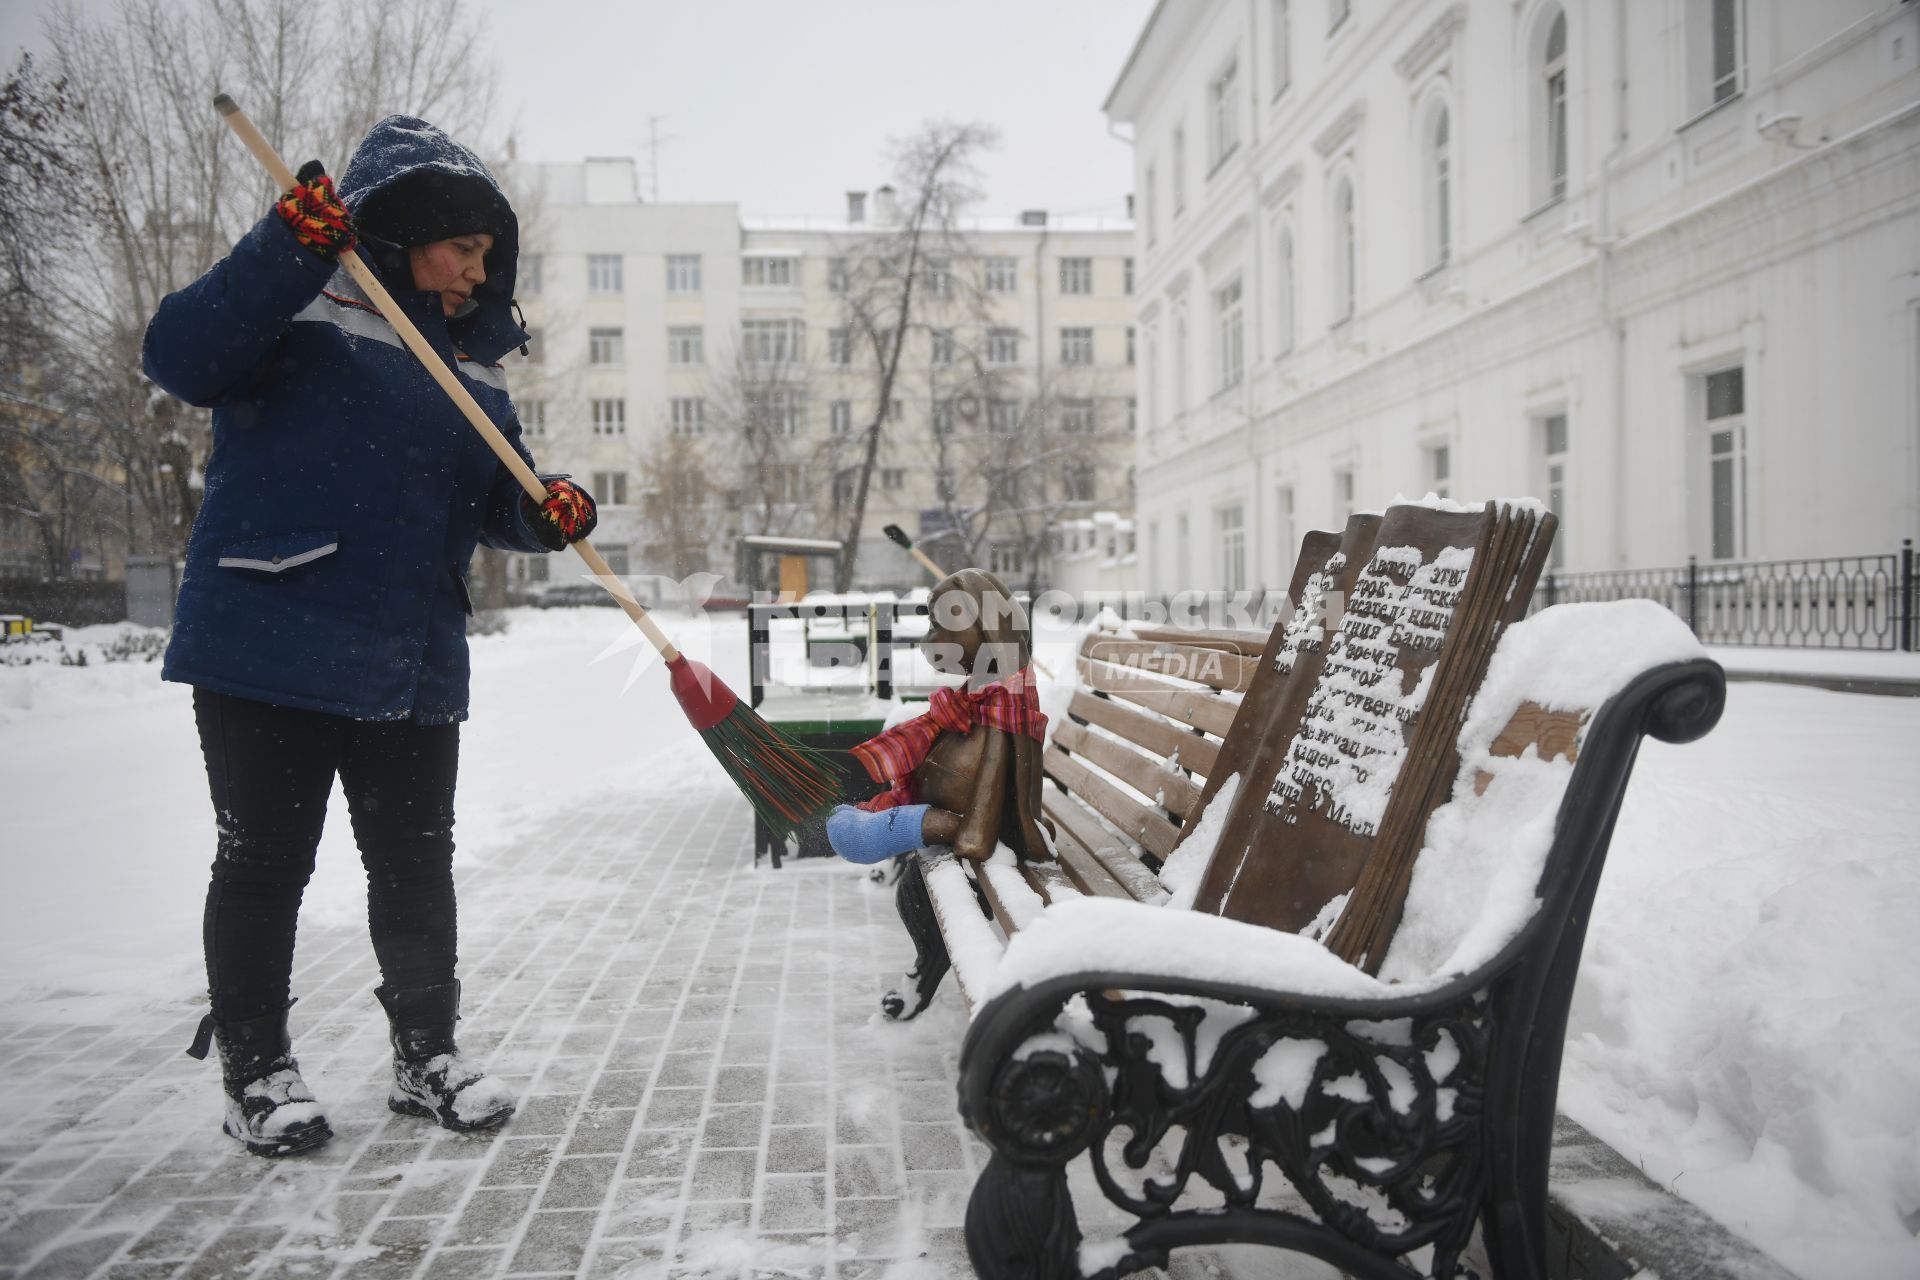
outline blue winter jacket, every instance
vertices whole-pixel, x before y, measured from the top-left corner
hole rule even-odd
[[[198,281],[165,299],[145,332],[144,367],[151,380],[188,403],[213,407],[213,438],[201,508],[192,530],[162,677],[245,698],[370,720],[458,721],[468,715],[467,567],[476,543],[523,552],[544,551],[526,524],[518,484],[345,272],[299,243],[281,218],[271,212]],[[413,289],[404,251],[363,238],[360,253],[530,466],[499,360],[528,339],[511,314],[518,227],[494,178],[472,153],[423,120],[394,115],[376,125],[341,176],[339,191],[350,208],[402,178],[484,183],[499,202],[506,229],[485,259],[486,278],[461,316],[444,319],[437,294]]]

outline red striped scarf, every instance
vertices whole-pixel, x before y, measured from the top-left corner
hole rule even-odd
[[[1047,718],[1041,711],[1031,669],[1026,668],[976,691],[942,687],[933,692],[928,713],[896,726],[850,749],[875,782],[890,783],[890,790],[861,803],[858,808],[876,812],[916,802],[913,775],[942,732],[968,733],[975,724],[986,724],[1010,733],[1023,733],[1038,742],[1043,741]]]

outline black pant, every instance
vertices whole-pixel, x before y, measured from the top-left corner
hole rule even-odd
[[[454,794],[458,755],[458,725],[365,721],[257,702],[195,688],[194,706],[218,828],[217,851],[205,906],[203,933],[212,1013],[223,1024],[279,1011],[288,1001],[298,909],[311,873],[335,774],[341,779],[369,886],[369,928],[383,979],[393,989],[452,983],[456,959],[456,907],[451,867]]]

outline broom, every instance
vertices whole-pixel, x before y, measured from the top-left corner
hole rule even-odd
[[[681,654],[590,544],[584,538],[571,546],[667,663],[672,691],[693,727],[755,810],[775,833],[784,837],[841,799],[841,784],[826,752],[787,741],[739,699],[708,667]],[[536,504],[546,501],[546,488],[360,258],[350,248],[339,253],[338,260]],[[296,176],[229,95],[216,95],[213,104],[283,192],[296,185]]]

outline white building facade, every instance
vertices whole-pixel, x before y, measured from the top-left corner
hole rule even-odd
[[[508,376],[532,446],[543,467],[573,473],[601,504],[598,545],[616,571],[668,573],[649,551],[649,465],[665,436],[696,437],[730,466],[727,420],[746,396],[774,397],[790,440],[778,442],[776,511],[764,491],[745,497],[716,540],[711,568],[729,574],[732,543],[743,533],[841,537],[865,431],[875,412],[874,357],[851,338],[845,313],[846,263],[893,218],[888,192],[851,193],[846,221],[744,223],[735,204],[655,204],[639,200],[632,160],[513,165],[507,177],[523,219],[523,267],[518,291],[534,338],[528,359],[512,358]],[[989,436],[1032,418],[1018,407],[1043,388],[1049,416],[1086,424],[1086,441],[1023,486],[1023,503],[1042,502],[1046,522],[1123,521],[1130,506],[1134,453],[1132,227],[1029,215],[970,225],[962,259],[931,258],[871,481],[857,564],[858,585],[922,585],[924,570],[882,532],[894,523],[938,555],[942,518],[979,478],[960,472],[994,453]],[[1090,565],[1077,535],[1058,572],[1116,581],[1131,563],[1124,538],[1107,540],[1117,554]],[[983,561],[1010,574],[1020,570],[1011,516],[990,527]],[[939,280],[962,271],[985,286],[981,305],[962,309]],[[963,371],[972,362],[995,374],[993,396],[970,393]],[[945,468],[934,434],[945,432]]]
[[[1105,105],[1135,143],[1140,417],[1137,516],[1146,589],[1285,587],[1302,534],[1406,495],[1541,496],[1562,516],[1555,566],[1564,571],[1889,552],[1920,526],[1920,4],[1872,0],[1162,0]]]

